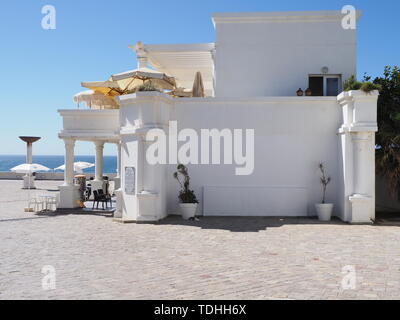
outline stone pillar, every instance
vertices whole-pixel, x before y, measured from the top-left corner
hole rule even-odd
[[[64,186],[73,186],[74,172],[74,153],[75,141],[72,139],[64,139],[65,147],[65,160],[64,181]]]
[[[148,59],[146,50],[145,50],[142,42],[138,41],[136,45],[132,48],[135,50],[137,58],[138,66],[139,70],[141,68],[146,68],[148,65]]]
[[[32,153],[33,143],[41,139],[40,137],[39,137],[20,136],[19,138],[27,144],[26,163],[28,164],[32,164]],[[35,181],[35,176],[31,175],[33,174],[27,173],[23,178],[23,189],[36,189],[34,181]]]
[[[95,144],[96,151],[95,162],[95,181],[103,181],[103,158],[104,142],[102,141],[96,141]]]
[[[369,187],[370,179],[369,179],[370,162],[368,159],[372,150],[370,142],[371,140],[371,134],[368,132],[353,132],[352,135],[354,158],[354,193],[362,195],[368,195],[369,191]]]
[[[343,123],[338,133],[341,135],[342,148],[341,153],[343,169],[344,188],[342,198],[343,220],[353,223],[371,223],[375,218],[375,132],[378,130],[377,125],[377,101],[379,93],[375,91],[367,94],[361,91],[351,91],[341,93],[338,97],[339,102],[343,108]]]
[[[117,177],[120,178],[121,174],[121,142],[119,142],[115,145],[117,145]]]
[[[32,164],[32,154],[33,144],[30,142],[28,142],[27,145],[27,152],[26,163],[31,164]]]
[[[103,178],[103,158],[104,142],[102,141],[96,141],[94,142],[95,146],[95,176],[94,180],[91,181],[92,190],[103,190],[103,192],[106,192],[106,184]]]
[[[75,140],[68,138],[64,138],[65,148],[65,163],[64,180],[64,184],[59,187],[60,193],[60,201],[57,207],[63,209],[68,209],[75,208],[79,207],[80,194],[79,193],[79,186],[74,185],[74,154]]]
[[[154,141],[147,140],[147,133],[153,129],[157,129],[159,133],[163,132],[168,141],[168,128],[170,113],[170,107],[174,102],[172,98],[165,94],[156,92],[141,92],[134,95],[118,96],[120,107],[120,119],[121,123],[122,161],[123,172],[121,178],[121,197],[117,206],[122,208],[122,221],[157,221],[167,216],[166,203],[166,188],[167,168],[167,164],[150,164],[146,156],[146,152],[149,147]]]
[[[30,173],[28,173],[24,176],[23,177],[23,189],[36,189],[35,182],[35,176]],[[32,155],[33,143],[31,142],[27,142],[27,148],[26,163],[28,164],[32,164]]]
[[[115,189],[116,190],[120,189],[121,183],[121,142],[117,142],[119,143],[116,143],[117,149],[117,174],[115,178],[114,177]]]

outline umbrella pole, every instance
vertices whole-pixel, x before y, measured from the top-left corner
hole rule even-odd
[[[31,176],[29,172],[28,175],[28,204],[31,198],[30,193],[31,193],[30,189],[31,191]]]

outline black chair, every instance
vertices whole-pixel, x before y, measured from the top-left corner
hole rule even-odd
[[[93,192],[94,198],[93,203],[93,207],[92,210],[97,202],[97,210],[99,206],[100,201],[102,204],[103,211],[105,209],[104,205],[105,203],[107,208],[107,202],[108,202],[107,198],[103,195],[100,195],[98,191],[94,190]]]
[[[112,199],[111,195],[107,194],[104,193],[102,189],[100,189],[97,191],[100,197],[104,197],[106,200],[106,206],[109,201],[110,203],[111,208],[112,206]]]
[[[91,191],[91,186],[87,186],[85,192],[84,197],[85,195],[85,201],[88,201],[90,198],[92,192]]]

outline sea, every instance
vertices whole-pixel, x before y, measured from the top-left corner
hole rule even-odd
[[[26,155],[0,155],[0,172],[9,172],[11,168],[26,162]],[[52,169],[56,168],[64,164],[64,156],[52,155],[54,156],[33,155],[33,163],[42,165]],[[103,156],[103,172],[109,174],[116,173],[117,167],[117,156]],[[95,156],[75,156],[74,162],[82,161],[83,162],[95,163]],[[96,168],[92,167],[92,168],[82,170],[86,173],[94,173]]]

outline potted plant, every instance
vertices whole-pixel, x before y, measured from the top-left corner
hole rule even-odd
[[[189,176],[187,167],[180,163],[177,167],[177,172],[173,173],[174,178],[178,181],[181,187],[178,198],[179,198],[182,215],[183,219],[187,220],[194,219],[196,212],[198,204],[199,203],[193,190],[190,190],[189,186],[190,182],[190,178]],[[178,177],[183,176],[183,181]]]
[[[126,94],[130,94],[140,92],[162,92],[162,90],[161,90],[150,81],[149,81],[147,82],[146,82],[133,88],[134,89],[128,90],[124,93]]]
[[[373,91],[376,90],[380,91],[382,90],[382,86],[378,84],[373,83],[369,81],[358,81],[354,75],[353,75],[348,78],[348,79],[344,81],[343,86],[344,91],[356,90],[360,90],[368,94]]]
[[[315,205],[319,220],[322,221],[330,221],[333,209],[333,204],[329,203],[325,203],[326,197],[326,190],[328,185],[331,181],[331,177],[327,177],[325,171],[324,164],[320,162],[319,167],[322,177],[321,175],[320,181],[322,185],[323,193],[322,203],[316,204]]]

